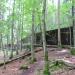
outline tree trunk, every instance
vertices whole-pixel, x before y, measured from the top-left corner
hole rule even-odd
[[[73,30],[73,34],[74,46],[75,48],[75,7],[74,3],[75,5],[75,0],[72,0],[72,18]]]
[[[1,34],[0,36],[0,50],[1,48]]]
[[[41,22],[41,18],[39,14],[38,14],[40,22],[39,24],[40,26],[40,34],[42,34]],[[42,35],[40,35],[40,45],[42,45]]]
[[[5,65],[6,61],[5,50],[4,50],[3,45],[3,41],[2,37],[3,38],[1,33],[1,49],[3,52],[4,59],[3,57],[4,61],[4,69],[6,69],[6,63]]]
[[[19,24],[17,27],[17,39],[16,37],[17,41],[17,45],[16,54],[17,55],[20,53],[18,52],[19,48]]]
[[[34,63],[35,58],[34,49],[34,17],[35,11],[33,9],[32,14],[32,28],[31,41],[31,54],[32,60]]]
[[[21,28],[21,50],[22,52],[22,47],[23,43],[22,40],[23,34],[23,30],[24,18],[24,3],[21,8],[21,10],[23,13],[21,17],[22,17],[22,21]]]
[[[69,27],[69,31],[70,39],[70,48],[72,45],[72,41],[71,34],[72,36],[71,31],[71,27]]]
[[[13,34],[13,25],[15,24],[12,24],[11,33],[11,54],[10,58],[14,57],[13,56],[13,44],[14,46],[13,41],[14,43],[13,39],[14,35]]]
[[[58,16],[57,20],[58,24],[57,22],[58,26],[58,45],[60,49],[61,43],[61,37],[60,24],[60,0],[58,0],[58,7],[57,16]]]
[[[42,30],[42,37],[43,43],[44,55],[45,59],[44,57],[45,63],[44,75],[50,75],[49,68],[48,53],[48,52],[46,48],[46,19],[45,21],[46,17],[46,0],[43,0],[43,5],[42,18],[42,22],[41,26]]]
[[[13,33],[14,27],[14,12],[15,0],[14,0],[13,7],[13,11],[12,15],[13,15],[12,21],[11,34],[11,54],[10,58],[14,57],[13,56],[14,43],[14,31]]]
[[[19,42],[20,48],[19,46],[21,52],[22,50],[22,27],[23,21],[22,16],[23,18],[22,14],[23,16],[22,12],[23,8],[21,7],[24,5],[20,5],[23,3],[20,1],[19,2],[19,9],[21,12],[19,14],[19,30],[18,28],[19,36]]]
[[[7,47],[6,54],[8,57],[9,46],[8,45],[9,41],[9,37],[8,39],[9,35],[7,35]]]

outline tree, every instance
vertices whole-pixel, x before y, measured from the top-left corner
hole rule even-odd
[[[36,20],[36,12],[37,12],[37,9],[39,7],[39,4],[40,4],[40,0],[33,0],[30,2],[30,0],[27,0],[25,3],[26,3],[26,7],[25,8],[26,8],[26,16],[27,16],[28,20],[31,20],[29,21],[29,25],[31,23],[32,25],[31,25],[31,57],[32,57],[32,61],[34,62],[35,59],[35,53],[34,53],[34,40],[35,40],[35,36],[34,36],[35,32],[34,32],[34,27],[36,25],[37,22]],[[28,16],[30,17],[28,18]],[[28,6],[28,7],[27,6]],[[30,15],[30,16],[29,15]],[[26,19],[27,20],[27,19]]]
[[[4,15],[6,11],[6,5],[5,7],[6,2],[7,1],[4,0],[0,1],[0,37],[1,49],[3,52],[4,59],[3,57],[4,61],[3,64],[4,62],[4,69],[6,69],[6,65],[5,64],[6,60],[6,56],[5,53],[3,40],[5,33],[5,20]]]
[[[5,65],[6,61],[6,57],[4,48],[3,41],[3,35],[1,33],[1,50],[3,51],[3,55],[4,59],[3,57],[4,61],[4,69],[6,69],[6,63]]]
[[[75,0],[72,0],[72,18],[73,30],[73,34],[74,46],[75,48]]]
[[[32,55],[32,61],[36,60],[35,59],[34,54],[34,9],[32,12],[32,27],[31,40],[31,55],[32,53],[31,57]]]
[[[48,53],[46,46],[46,1],[48,0],[43,0],[43,5],[42,18],[42,22],[41,26],[42,30],[42,37],[43,43],[44,55],[45,59],[44,57],[45,63],[44,75],[50,75],[49,68]]]
[[[61,36],[60,25],[60,0],[58,0],[58,7],[57,16],[58,16],[57,20],[58,18],[57,23],[58,21],[57,25],[58,23],[58,45],[60,48],[61,44]]]
[[[13,5],[13,9],[12,16],[12,20],[11,33],[11,51],[12,49],[11,54],[10,59],[11,57],[12,59],[13,55],[14,43],[14,12],[15,0],[14,0]]]

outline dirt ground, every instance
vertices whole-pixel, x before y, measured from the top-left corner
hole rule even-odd
[[[27,59],[17,60],[12,62],[6,65],[6,69],[3,69],[3,67],[0,67],[0,75],[41,75],[37,73],[38,69],[42,70],[44,64],[43,57],[44,59],[43,51],[44,50],[40,51],[39,52],[35,54],[37,59],[37,60],[38,61],[33,64],[29,65],[29,69],[25,71],[21,70],[19,70],[19,69],[22,64],[26,64],[29,63],[25,60]],[[49,60],[59,59],[57,58],[61,59],[65,57],[71,56],[69,54],[69,50],[67,49],[62,49],[62,53],[61,51],[57,51],[59,50],[55,48],[48,48],[49,53],[48,51],[49,55]],[[54,75],[75,75],[75,70],[74,69],[72,70],[63,70],[65,69],[62,70],[58,72],[57,71],[51,74]]]

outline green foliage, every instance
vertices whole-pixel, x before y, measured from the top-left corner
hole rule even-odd
[[[36,30],[40,31],[40,26],[42,15],[42,7],[43,9],[42,4],[42,0],[30,0],[32,1],[28,0],[24,0],[18,1],[20,0],[15,0],[15,4],[13,6],[12,1],[7,2],[9,1],[7,0],[1,0],[0,3],[0,11],[4,13],[3,14],[4,20],[1,21],[0,19],[0,33],[4,33],[3,34],[5,37],[5,39],[7,35],[10,34],[11,31],[10,32],[12,24],[13,21],[14,27],[14,31],[16,32],[17,27],[20,26],[20,29],[19,30],[21,33],[19,33],[19,36],[22,34],[22,38],[24,38],[30,34],[31,34],[32,17],[32,10],[35,9],[35,31],[38,31]],[[71,20],[72,16],[69,11],[70,11],[72,4],[72,2],[70,1],[66,1],[68,2],[62,3],[61,7],[60,11],[61,9],[61,18],[60,16],[61,20],[61,28],[67,27],[71,25],[70,22],[71,24]],[[47,30],[53,30],[58,28],[57,24],[53,21],[54,19],[55,14],[57,11],[56,7],[53,3],[51,4],[46,5],[48,6],[48,11],[47,9],[48,13],[46,21],[47,19]],[[23,25],[23,29],[24,29],[22,33],[21,26]],[[10,5],[9,2],[11,3],[11,7],[6,5]],[[6,15],[8,11],[8,13],[10,14]],[[14,19],[12,22],[13,17]],[[10,37],[12,35],[9,35],[9,36]],[[14,10],[14,11],[11,10],[15,9]],[[5,18],[6,16],[6,20]],[[65,19],[66,17],[66,21]],[[69,17],[71,18],[68,18]]]

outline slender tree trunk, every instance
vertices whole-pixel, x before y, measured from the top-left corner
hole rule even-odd
[[[22,11],[20,10],[22,9],[21,6],[21,1],[19,0],[19,9],[21,12],[19,12],[18,19],[19,17],[18,21],[17,32],[17,47],[16,54],[19,54],[19,50],[22,51],[21,42],[21,24],[22,26],[21,21],[21,16],[22,18],[21,14]]]
[[[41,22],[41,17],[38,12],[39,19],[40,21],[39,26],[40,24],[40,34],[42,34]],[[40,45],[42,45],[42,35],[40,35]]]
[[[58,24],[57,22],[58,26],[58,45],[60,48],[61,44],[61,36],[60,25],[60,0],[58,0],[58,7],[57,16],[58,16],[57,20]]]
[[[33,9],[32,14],[32,28],[31,41],[31,54],[32,60],[34,63],[35,58],[34,49],[34,17],[35,11]]]
[[[19,13],[19,31],[18,29],[19,35],[19,42],[20,48],[19,46],[21,52],[22,50],[22,13],[21,15],[22,11],[22,4],[21,6],[22,2],[20,0],[19,3],[19,11],[20,9],[21,13]]]
[[[70,46],[72,46],[72,42],[71,35],[72,35],[71,32],[71,26],[69,29],[70,41]]]
[[[72,0],[72,18],[73,30],[73,34],[74,46],[75,48],[75,0]]]
[[[41,26],[42,30],[42,37],[43,43],[44,55],[45,59],[44,57],[45,62],[45,66],[44,75],[50,75],[49,68],[48,53],[46,46],[46,0],[43,0],[43,5],[42,18],[42,22]]]
[[[18,20],[17,33],[17,49],[16,54],[19,54],[19,50],[21,49],[20,40],[21,42],[20,38],[20,34],[21,22],[21,14],[20,16],[21,13],[19,11],[18,17],[19,19]],[[21,12],[21,4],[20,0],[19,1],[19,9]]]
[[[18,31],[19,26],[18,24],[17,29],[17,39],[16,37],[17,41],[17,45],[16,54],[17,56],[19,54],[18,49],[19,51],[19,29]]]
[[[11,33],[11,29],[9,23],[10,25],[10,21],[9,19],[8,23],[7,27],[8,25],[8,29],[7,40],[7,51],[8,49],[7,54],[8,56],[8,52],[11,50],[9,45],[10,43],[8,42],[12,39],[10,39]],[[10,12],[10,8],[9,11],[9,17],[11,13]],[[11,4],[11,1],[8,2]],[[9,55],[8,57],[10,57]]]
[[[35,40],[34,38],[34,43],[36,46],[36,31],[34,34]]]
[[[23,30],[24,18],[24,3],[21,8],[21,10],[23,13],[21,17],[22,17],[22,21],[21,28],[21,50],[22,52],[22,47],[23,43],[22,40],[23,34]]]
[[[3,52],[4,59],[3,57],[4,61],[4,69],[6,69],[6,63],[5,65],[6,61],[5,50],[4,50],[3,45],[3,41],[2,37],[3,38],[1,33],[1,49]]]
[[[10,58],[14,57],[13,56],[14,43],[14,31],[13,33],[14,27],[14,12],[15,0],[14,0],[13,7],[13,11],[12,15],[13,15],[12,21],[11,34],[11,54]]]
[[[21,52],[22,50],[22,39],[23,29],[23,25],[22,23],[22,27],[21,31],[22,29],[21,34]]]
[[[0,51],[1,49],[1,34],[0,36]]]
[[[7,35],[7,47],[6,54],[8,57],[9,46],[8,48],[9,37],[8,39],[9,35]]]
[[[10,58],[14,57],[13,56],[13,49],[14,47],[13,48],[14,44],[13,37],[14,39],[13,30],[13,25],[15,24],[12,24],[11,35],[11,54]]]
[[[41,23],[40,24],[40,45],[42,45],[42,34],[41,36],[42,32]]]

